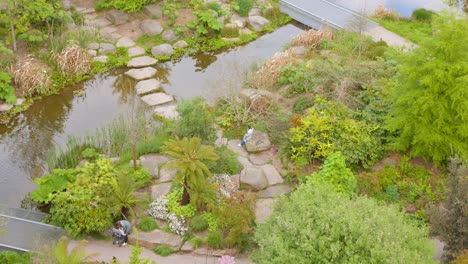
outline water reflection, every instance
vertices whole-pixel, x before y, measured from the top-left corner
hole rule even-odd
[[[443,0],[383,0],[328,0],[330,1],[343,6],[349,8],[358,12],[368,13],[372,13],[375,8],[380,5],[390,9],[394,10],[403,16],[410,17],[413,11],[419,8],[423,8],[435,11],[439,11],[447,7]]]

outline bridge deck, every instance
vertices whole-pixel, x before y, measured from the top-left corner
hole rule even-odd
[[[287,14],[296,20],[315,29],[319,29],[327,26],[337,30],[341,29],[345,29],[357,31],[366,31],[378,26],[376,23],[366,18],[354,11],[325,0],[280,0],[280,7],[281,11]]]
[[[0,251],[4,250],[27,251],[37,249],[43,244],[57,241],[61,236],[65,236],[67,234],[63,229],[50,225],[39,222],[44,219],[45,214],[19,209],[9,209],[0,211],[0,222],[3,230],[0,234]]]

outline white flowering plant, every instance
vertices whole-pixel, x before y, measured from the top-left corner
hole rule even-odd
[[[161,196],[155,200],[150,204],[150,208],[148,211],[149,214],[156,219],[167,221],[169,224],[169,228],[175,233],[182,236],[187,232],[188,228],[184,216],[179,216],[169,210],[167,205],[171,201],[165,196]]]

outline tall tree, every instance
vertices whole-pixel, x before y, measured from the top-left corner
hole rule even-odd
[[[398,56],[400,64],[394,87],[391,92],[391,102],[388,121],[388,129],[400,132],[395,144],[396,148],[403,151],[409,149],[411,156],[421,156],[429,158],[438,163],[448,159],[452,150],[463,157],[468,157],[468,114],[468,51],[463,43],[468,43],[468,20],[457,18],[454,14],[444,13],[433,20],[433,38],[423,43],[411,52],[402,54]]]
[[[201,139],[196,137],[190,139],[184,138],[181,140],[178,138],[174,140],[169,140],[165,145],[163,151],[166,154],[174,158],[174,160],[169,163],[169,166],[179,169],[175,179],[183,184],[183,197],[182,195],[181,205],[185,205],[191,202],[191,197],[201,197],[195,192],[201,192],[210,187],[209,186],[208,178],[211,177],[211,173],[208,167],[209,162],[218,160],[219,158],[215,152],[214,147],[201,144]],[[193,201],[196,205],[196,201]]]

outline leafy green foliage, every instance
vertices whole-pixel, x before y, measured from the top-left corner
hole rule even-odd
[[[15,89],[9,84],[11,84],[12,76],[6,72],[0,71],[0,101],[4,101],[10,104],[12,104],[16,102]]]
[[[284,263],[285,258],[291,263],[359,263],[364,260],[369,263],[436,263],[433,259],[433,244],[428,240],[426,229],[418,227],[408,222],[403,214],[395,207],[382,205],[371,199],[364,197],[357,197],[352,199],[334,192],[328,185],[302,185],[288,197],[283,199],[277,206],[272,214],[264,224],[259,225],[255,234],[259,248],[251,257],[255,263]]]
[[[358,184],[361,193],[375,198],[379,200],[383,200],[389,202],[398,202],[405,206],[410,203],[414,203],[417,209],[423,209],[429,203],[435,203],[443,199],[445,176],[434,173],[432,174],[423,167],[412,165],[407,157],[402,157],[399,166],[396,168],[390,165],[386,165],[381,169],[375,171],[362,173],[357,176]]]
[[[205,230],[208,228],[208,224],[203,215],[197,215],[193,217],[190,222],[190,228],[195,232],[200,232]]]
[[[294,103],[292,111],[294,113],[301,113],[305,110],[313,106],[314,105],[314,101],[310,98],[306,96],[302,95],[298,97]]]
[[[145,6],[145,5],[156,2],[153,0],[134,0],[130,1],[126,0],[100,0],[96,2],[96,10],[98,11],[106,9],[114,8],[127,12],[131,13],[139,11]]]
[[[152,250],[157,254],[164,257],[168,256],[174,253],[175,251],[175,250],[168,246],[164,245],[158,245]]]
[[[421,8],[414,10],[411,17],[418,21],[429,22],[433,21],[432,20],[432,17],[436,15],[436,13],[430,10],[424,9],[425,8]]]
[[[346,159],[347,163],[353,165],[361,164],[364,166],[369,166],[379,157],[381,150],[379,139],[372,134],[378,128],[364,122],[353,118],[352,112],[342,105],[337,103],[324,101],[323,99],[317,98],[315,107],[309,109],[309,114],[302,118],[299,125],[290,129],[290,154],[293,161],[300,166],[304,166],[310,163],[314,159],[321,159],[327,157],[331,152],[340,151]]]
[[[463,253],[465,249],[464,260],[468,259],[466,248],[468,236],[468,191],[468,161],[464,160],[464,161],[457,157],[452,157],[448,165],[449,174],[448,187],[446,194],[447,198],[442,207],[437,205],[433,206],[430,211],[431,232],[442,239],[446,244],[446,255],[448,259],[452,260]]]
[[[225,146],[220,146],[222,147],[216,148],[216,152],[217,154],[220,158],[216,161],[216,165],[215,166],[210,168],[213,174],[227,174],[232,175],[239,174],[242,168],[241,164],[238,162],[237,158],[237,154]]]
[[[77,176],[81,171],[78,169],[54,169],[51,174],[35,179],[34,181],[39,187],[31,193],[31,198],[38,202],[47,204],[51,202],[56,194],[66,190],[68,185],[75,182]]]
[[[204,242],[203,238],[199,237],[193,237],[193,238],[189,240],[189,242],[192,247],[192,248],[196,249],[200,247]]]
[[[421,43],[431,38],[432,32],[432,27],[430,23],[420,21],[410,20],[398,20],[380,19],[376,19],[379,24],[389,30],[396,33],[401,36],[417,44]]]
[[[119,173],[115,180],[110,182],[111,187],[111,191],[108,196],[105,200],[105,204],[109,205],[114,215],[118,215],[120,213],[126,216],[129,216],[128,211],[134,206],[138,203],[138,199],[135,194],[135,192],[139,187],[138,183],[134,179],[128,175],[121,173]]]
[[[208,234],[206,239],[208,246],[214,249],[222,249],[223,237],[220,231],[218,230],[214,230],[216,231],[210,231]]]
[[[194,216],[197,210],[198,209],[191,204],[184,205],[180,205],[182,198],[183,193],[183,189],[181,188],[182,189],[175,190],[165,196],[168,200],[167,205],[166,205],[170,213],[171,212],[180,217],[184,217],[185,218]]]
[[[114,191],[114,187],[117,185],[116,178],[116,174],[111,161],[107,159],[100,159],[93,163],[86,163],[82,169],[80,175],[73,184],[69,185],[66,191],[59,193],[54,197],[52,206],[50,210],[51,216],[51,221],[55,224],[64,227],[72,237],[77,237],[85,233],[89,233],[95,231],[102,231],[109,227],[112,223],[114,210],[112,208],[113,204],[109,204],[109,199]]]
[[[153,217],[149,216],[147,216],[143,218],[138,225],[138,229],[145,232],[149,232],[159,228],[158,224],[156,222]]]
[[[29,264],[31,256],[30,253],[28,253],[18,254],[17,252],[13,251],[3,251],[1,252],[0,253],[0,263],[7,264]]]
[[[140,256],[144,248],[136,246],[131,246],[131,255],[128,264],[156,264],[156,262],[152,260],[145,258],[146,259],[141,259]],[[114,264],[112,261],[111,264]],[[117,264],[116,262],[115,264]]]
[[[252,9],[254,2],[253,0],[236,0],[235,3],[234,10],[236,10],[241,17],[245,17],[248,16],[249,11]]]
[[[464,158],[468,157],[468,126],[464,125],[468,122],[468,95],[465,90],[468,85],[468,54],[465,49],[452,43],[468,43],[468,21],[464,19],[457,19],[454,14],[437,17],[433,21],[435,36],[429,41],[423,42],[410,53],[402,53],[397,58],[400,63],[399,72],[396,78],[396,82],[391,92],[391,107],[388,119],[388,129],[400,133],[394,145],[396,149],[404,151],[409,150],[411,156],[421,156],[428,158],[439,164],[448,159],[452,151]]]
[[[218,2],[212,1],[214,2],[210,2],[206,3],[206,8],[212,10],[216,12],[219,16],[224,14],[224,12],[221,6]]]
[[[81,156],[86,159],[95,160],[99,157],[99,153],[93,148],[87,148],[81,152]]]
[[[180,116],[180,118],[175,121],[173,125],[173,132],[176,136],[181,137],[189,137],[187,138],[195,137],[199,137],[204,142],[210,142],[215,139],[216,135],[215,136],[214,120],[213,116],[210,111],[205,99],[201,97],[196,97],[192,99],[181,100],[178,104],[176,108]]]
[[[188,25],[186,25],[190,28],[195,29],[195,34],[199,36],[202,36],[213,35],[219,32],[223,27],[222,23],[217,20],[217,13],[211,10],[207,10],[209,11],[201,11],[194,13],[197,15],[197,19],[195,20],[190,21]]]
[[[315,173],[311,175],[307,178],[307,184],[320,184],[325,183],[330,184],[335,192],[340,193],[351,196],[355,193],[357,185],[356,179],[354,175],[350,169],[346,167],[345,159],[340,152],[336,152],[329,155],[325,161],[319,172]]]

